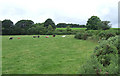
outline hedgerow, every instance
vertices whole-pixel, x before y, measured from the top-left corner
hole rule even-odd
[[[120,36],[114,36],[116,37],[111,37],[107,40],[103,40],[103,41],[98,44],[100,45],[97,45],[94,51],[94,52],[91,57],[86,64],[84,64],[81,68],[80,73],[83,74],[99,74],[97,75],[104,74],[114,74],[114,76],[116,76],[120,73],[118,69],[119,69],[118,67],[119,61],[118,63],[119,56],[118,56],[120,53],[119,54],[120,50],[120,39],[119,41]]]

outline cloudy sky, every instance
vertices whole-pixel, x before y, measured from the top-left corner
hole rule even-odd
[[[35,23],[39,23],[44,22],[47,18],[51,18],[55,23],[55,24],[60,23],[71,23],[82,24],[86,24],[87,19],[94,15],[100,17],[100,19],[104,21],[104,20],[111,21],[112,27],[118,27],[118,4],[119,0],[0,0],[0,20],[9,19],[13,21],[15,23],[20,20],[25,19],[33,20]]]

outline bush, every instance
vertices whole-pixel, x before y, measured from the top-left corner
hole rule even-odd
[[[120,36],[114,36],[116,37],[112,37],[107,40],[104,40],[97,46],[96,47],[93,54],[86,64],[85,64],[81,67],[82,69],[81,68],[80,73],[89,74],[93,73],[98,74],[115,74],[115,76],[120,73],[118,69],[119,69],[118,66],[119,62],[118,64],[119,55],[118,57],[119,53],[120,49],[119,50],[120,46],[120,42],[118,38],[120,37]]]
[[[89,30],[85,31],[88,33],[88,36],[98,35],[97,34],[102,30]]]
[[[113,32],[109,31],[102,31],[97,35],[101,38],[99,39],[105,38],[107,41],[108,38],[116,36],[117,35]]]
[[[89,35],[85,32],[86,33],[77,33],[75,36],[75,38],[80,39],[86,40],[88,36]]]
[[[81,68],[79,72],[82,74],[99,74],[100,73],[103,66],[100,64],[97,58],[98,57],[94,57],[90,58],[89,60],[87,60],[86,64],[83,65],[79,68]]]
[[[102,63],[100,64],[103,64],[103,66],[108,66],[110,64],[111,54],[114,55],[118,54],[118,47],[117,42],[118,44],[117,40],[118,42],[118,37],[117,39],[118,36],[114,37],[113,37],[107,40],[105,40],[101,43],[95,48],[94,55],[97,56],[98,60]]]

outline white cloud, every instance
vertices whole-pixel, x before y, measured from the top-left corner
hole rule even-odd
[[[4,20],[5,19],[11,19],[15,24],[18,20],[25,19],[30,19],[34,21],[36,23],[40,22],[44,22],[47,18],[52,18],[55,22],[56,24],[60,22],[73,23],[85,24],[88,19],[89,18],[93,15],[95,15],[99,17],[103,20],[110,20],[113,25],[117,25],[117,23],[118,17],[117,19],[118,13],[118,9],[117,11],[118,5],[118,1],[120,0],[0,0],[0,19]],[[112,13],[113,11],[111,10],[114,10],[114,16],[113,13]]]

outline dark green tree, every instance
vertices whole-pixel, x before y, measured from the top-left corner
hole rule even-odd
[[[88,19],[86,26],[87,30],[97,30],[101,28],[99,26],[102,24],[100,18],[96,16],[92,16],[92,17]]]
[[[109,26],[110,21],[101,21],[99,17],[95,16],[92,16],[92,17],[88,19],[86,26],[87,30],[106,30],[110,28],[110,24]]]
[[[53,28],[50,24],[48,27],[48,31],[53,31]]]
[[[44,23],[44,27],[48,28],[48,27],[50,24],[55,31],[56,28],[55,23],[51,20],[53,19],[48,18]]]
[[[2,27],[5,28],[9,28],[13,26],[13,22],[10,20],[6,19],[2,21]]]
[[[35,23],[31,20],[22,20],[18,21],[15,25],[15,29],[17,34],[27,34],[27,30],[33,26],[34,24]],[[18,30],[18,31],[17,32],[17,30]]]
[[[111,28],[110,23],[110,21],[102,21],[102,26],[101,26],[103,30],[106,30]]]
[[[21,20],[19,21],[14,25],[21,28],[27,29],[31,27],[33,27],[31,26],[35,23],[31,20]]]
[[[13,26],[14,25],[12,21],[7,19],[6,19],[2,21],[2,33],[6,35],[11,34],[12,34]]]
[[[37,24],[39,23],[35,24],[30,28],[27,30],[27,33],[30,34],[42,34],[42,35],[46,33],[46,29],[43,24]]]

